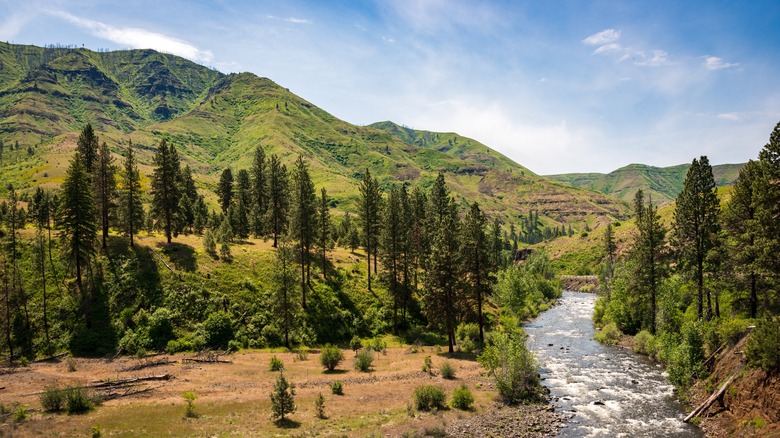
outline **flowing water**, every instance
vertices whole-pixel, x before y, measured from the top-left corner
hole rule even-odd
[[[656,437],[704,437],[700,429],[682,422],[685,415],[673,392],[673,386],[665,379],[663,368],[644,357],[620,348],[602,346],[592,338],[595,332],[591,318],[597,295],[565,291],[558,305],[545,312],[525,327],[528,338],[528,346],[536,355],[544,385],[549,388],[555,404],[561,407],[556,411],[572,415],[558,436],[565,437],[633,437],[637,436]]]

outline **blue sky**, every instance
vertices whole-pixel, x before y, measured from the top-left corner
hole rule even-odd
[[[152,48],[174,53],[225,72],[248,71],[269,78],[338,117],[359,126],[386,119],[414,128],[458,133],[479,140],[538,173],[607,172],[632,162],[663,166],[686,163],[703,154],[714,164],[742,162],[756,157],[780,117],[780,1],[461,1],[453,0],[352,2],[348,1],[192,1],[0,0],[0,40],[24,44],[72,44],[94,49]]]

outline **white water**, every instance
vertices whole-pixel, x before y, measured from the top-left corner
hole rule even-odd
[[[528,348],[535,353],[544,385],[549,388],[558,412],[572,415],[565,428],[558,435],[562,437],[703,437],[703,433],[697,428],[682,422],[684,413],[673,392],[673,387],[665,378],[663,368],[644,357],[620,348],[602,346],[593,339],[595,330],[591,321],[596,295],[564,291],[562,298],[558,304],[524,327],[528,336]]]

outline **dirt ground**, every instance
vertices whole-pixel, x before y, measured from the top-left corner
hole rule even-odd
[[[398,436],[410,431],[422,433],[445,429],[450,425],[495,409],[495,393],[487,378],[480,375],[481,368],[473,358],[461,357],[446,358],[434,347],[425,347],[414,353],[407,347],[388,348],[386,355],[376,354],[372,373],[362,373],[353,368],[353,351],[344,350],[345,359],[334,373],[326,373],[320,365],[318,349],[310,351],[306,360],[299,360],[292,352],[245,351],[222,357],[231,363],[195,363],[184,360],[193,354],[180,354],[142,359],[125,357],[112,360],[100,359],[63,359],[0,371],[0,402],[10,414],[0,416],[0,436],[91,436],[92,427],[97,426],[104,436]],[[40,393],[49,386],[89,385],[99,381],[114,380],[168,374],[172,379],[138,383],[132,391],[150,388],[147,392],[106,401],[89,413],[77,415],[43,413],[40,404]],[[475,396],[474,410],[467,412],[451,409],[434,413],[410,412],[413,390],[423,382],[443,386],[450,401],[453,389],[465,383]],[[284,375],[296,385],[296,410],[282,426],[271,419],[270,392],[278,373],[268,370],[272,355],[284,361]],[[184,418],[185,391],[194,391],[196,418]],[[449,381],[435,374],[446,359],[456,369],[456,378]],[[170,363],[133,371],[123,371],[144,361],[157,361],[167,357]],[[321,392],[325,398],[325,419],[316,418],[314,399]],[[344,396],[331,395],[330,385],[335,379],[344,383]],[[432,356],[434,374],[421,372],[425,356]],[[27,419],[17,422],[13,418],[21,403],[27,412]],[[75,365],[75,371],[69,372],[68,360]]]

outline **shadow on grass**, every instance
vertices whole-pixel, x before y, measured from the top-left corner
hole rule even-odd
[[[323,374],[330,375],[337,375],[344,374],[348,372],[348,370],[341,369],[327,370],[327,369],[323,371]]]
[[[436,354],[438,355],[436,356],[455,359],[473,361],[477,362],[477,355],[474,353],[469,353],[461,351],[457,351],[453,353],[444,352]]]
[[[301,423],[297,421],[293,420],[289,418],[285,418],[283,419],[279,419],[274,422],[275,425],[280,428],[285,429],[296,429],[300,427]]]
[[[188,272],[193,272],[197,270],[197,261],[195,255],[195,250],[192,246],[177,242],[172,242],[169,244],[158,244],[158,247],[162,248],[164,253],[168,256],[170,260],[176,267],[178,269]]]

